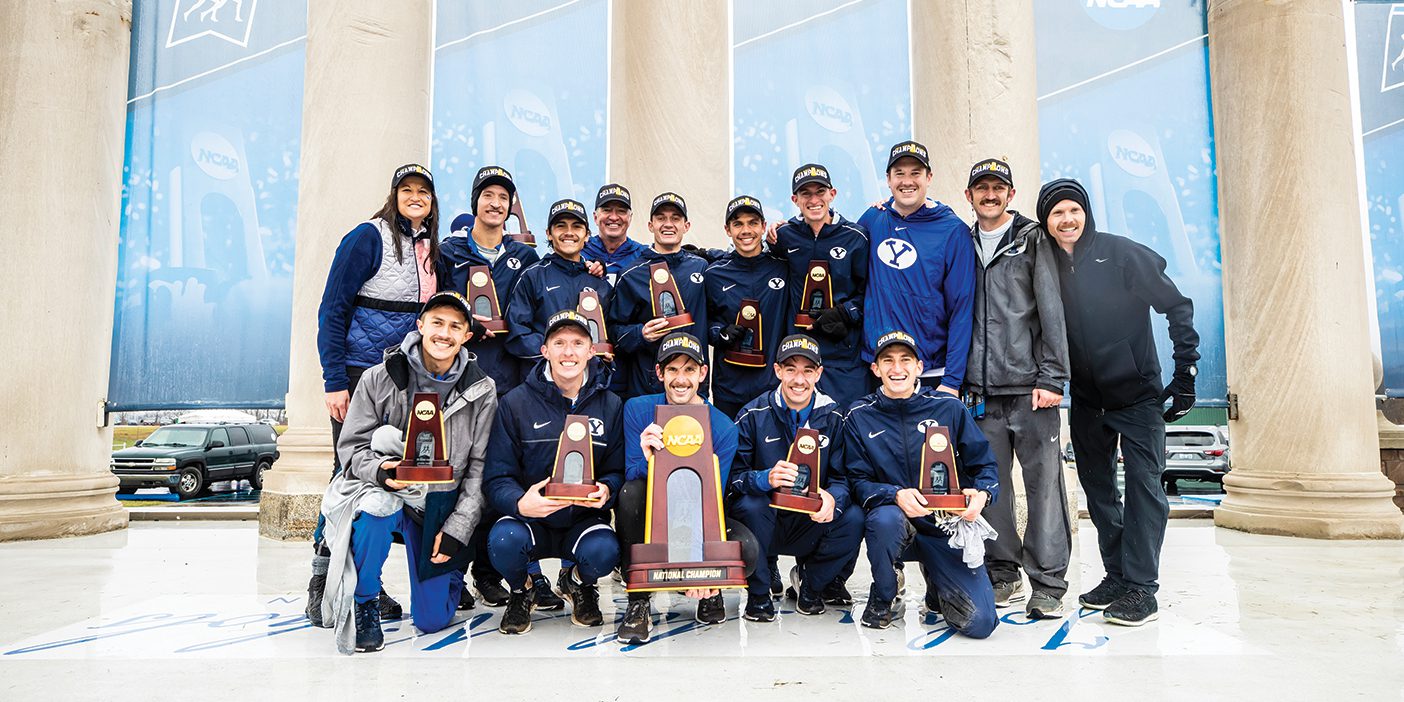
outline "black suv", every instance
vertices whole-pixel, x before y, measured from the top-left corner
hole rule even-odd
[[[168,487],[183,500],[198,496],[205,492],[212,481],[248,479],[254,489],[261,489],[264,474],[279,457],[276,432],[268,424],[175,424],[161,427],[134,447],[113,452],[110,469],[120,479],[119,494],[129,494],[144,487]]]

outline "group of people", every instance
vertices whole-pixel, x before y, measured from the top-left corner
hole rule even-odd
[[[403,542],[408,560],[412,621],[424,633],[443,629],[460,609],[506,606],[498,628],[507,635],[528,632],[534,610],[569,610],[574,625],[601,626],[598,581],[629,565],[631,546],[645,542],[650,458],[665,447],[654,409],[662,405],[706,405],[723,494],[725,539],[739,541],[746,574],[745,620],[772,622],[780,596],[804,616],[855,603],[846,586],[864,545],[873,579],[860,622],[884,629],[899,617],[906,561],[917,560],[925,583],[923,605],[965,636],[985,638],[997,627],[996,611],[1022,601],[1031,618],[1061,618],[1071,549],[1070,521],[1059,453],[1059,405],[1069,391],[1072,443],[1107,575],[1077,600],[1117,624],[1139,625],[1156,619],[1159,553],[1169,511],[1163,489],[1165,425],[1193,407],[1197,351],[1192,304],[1165,274],[1165,260],[1141,243],[1096,230],[1086,189],[1064,178],[1041,187],[1035,220],[1009,209],[1016,190],[1010,165],[993,157],[972,166],[965,192],[975,223],[926,196],[933,176],[925,146],[906,140],[891,148],[886,173],[891,196],[851,221],[833,209],[836,188],[823,164],[802,164],[792,177],[793,218],[768,224],[762,203],[746,194],[729,201],[721,221],[732,246],[724,251],[686,244],[692,224],[684,197],[669,191],[652,198],[646,213],[650,245],[631,239],[635,202],[622,184],[600,187],[592,214],[577,200],[559,200],[548,210],[546,255],[504,234],[518,192],[509,172],[495,165],[479,170],[471,187],[471,212],[456,217],[443,240],[433,176],[414,163],[395,170],[384,206],[344,237],[333,260],[319,314],[318,344],[337,457],[316,532],[307,614],[316,626],[335,627],[342,652],[380,650],[382,619],[400,619],[403,609],[381,586],[381,572],[394,540]],[[934,512],[917,488],[927,427],[948,429],[967,506],[956,516],[989,537],[982,559],[954,537],[959,521]],[[414,393],[439,395],[452,480],[434,485],[396,481]],[[545,496],[568,415],[587,416],[596,490],[582,500],[564,501]],[[773,509],[769,495],[805,479],[787,454],[800,428],[820,435],[819,508],[813,513]],[[630,592],[616,631],[620,642],[644,643],[653,630],[650,592]],[[466,297],[470,267],[488,268],[507,330]],[[1175,367],[1171,384],[1163,386],[1151,325],[1151,308],[1168,318]],[[699,623],[721,623],[727,615],[719,590],[693,589]],[[1022,539],[1016,530],[1010,473],[1016,458],[1022,470],[1029,519]],[[600,299],[605,329],[579,308],[584,290]],[[669,276],[678,295],[661,309],[653,286]],[[562,560],[554,587],[541,568],[542,559]],[[1124,505],[1116,481],[1118,445],[1126,468]],[[778,556],[794,556],[786,588]]]

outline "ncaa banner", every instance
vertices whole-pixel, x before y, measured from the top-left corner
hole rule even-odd
[[[911,101],[907,2],[903,0],[826,0],[799,4],[777,0],[752,0],[733,3],[733,193],[754,195],[765,205],[767,221],[782,221],[798,214],[790,200],[790,177],[795,168],[810,161],[827,166],[838,193],[832,206],[846,217],[855,221],[872,202],[887,198],[885,170],[888,147],[911,136]]]
[[[525,215],[544,254],[546,248],[545,225],[549,204],[563,198],[575,198],[592,208],[595,191],[604,183],[607,148],[609,49],[609,0],[521,0],[513,3],[437,2],[434,62],[432,166],[445,230],[457,214],[471,211],[470,188],[478,167],[497,164],[512,172]]]
[[[1371,247],[1385,392],[1389,397],[1404,397],[1404,223],[1400,223],[1404,215],[1404,3],[1361,3],[1354,6],[1363,156],[1369,238]]]
[[[291,297],[306,25],[306,0],[138,0],[134,6],[123,197],[109,399],[113,411],[207,407],[281,408],[287,389]]]
[[[1035,4],[1038,68],[1041,174],[1044,181],[1064,176],[1078,179],[1088,188],[1097,229],[1123,235],[1149,246],[1168,261],[1167,272],[1195,305],[1195,326],[1201,338],[1198,386],[1199,406],[1226,406],[1227,390],[1215,155],[1208,87],[1208,55],[1205,4],[1202,0],[1038,0]],[[1173,371],[1165,319],[1155,315],[1156,339],[1166,382]]]

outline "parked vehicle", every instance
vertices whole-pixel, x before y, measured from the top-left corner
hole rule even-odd
[[[120,481],[119,494],[130,494],[139,488],[166,487],[184,500],[204,494],[213,481],[248,479],[254,489],[261,489],[265,473],[279,457],[276,432],[271,426],[261,423],[235,424],[175,424],[161,427],[133,447],[113,452],[110,468]]]
[[[1166,428],[1166,468],[1162,476],[1168,494],[1177,494],[1177,480],[1188,479],[1222,484],[1224,476],[1231,470],[1231,459],[1227,427],[1207,425],[1195,426],[1172,426]]]

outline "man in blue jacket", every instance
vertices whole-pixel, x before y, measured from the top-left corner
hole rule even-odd
[[[819,389],[844,407],[867,392],[868,376],[860,357],[869,271],[869,234],[860,224],[854,224],[831,208],[837,192],[824,165],[806,163],[792,174],[792,199],[800,213],[778,227],[770,241],[770,252],[787,261],[791,314],[810,311],[809,301],[801,301],[813,259],[827,262],[831,295],[830,306],[819,311],[812,328],[796,328],[791,317],[790,333],[807,333],[818,341],[825,361],[825,372]]]
[[[794,556],[802,564],[791,570],[791,580],[796,592],[796,610],[807,616],[825,612],[823,593],[861,544],[864,523],[861,509],[850,504],[849,491],[841,457],[841,412],[832,399],[815,389],[824,372],[817,342],[806,335],[791,335],[780,341],[773,370],[780,387],[764,393],[745,406],[737,420],[738,445],[728,483],[728,512],[754,534],[759,548],[755,571],[747,580],[746,620],[765,622],[774,620],[775,610],[770,594],[771,571],[770,557],[781,553]],[[786,459],[798,429],[810,428],[819,432],[819,464],[821,508],[812,515],[772,508],[770,496],[774,490],[793,487],[798,476],[797,466]]]
[[[626,482],[621,490],[615,516],[621,544],[621,564],[627,570],[631,545],[643,543],[645,537],[649,459],[655,451],[663,449],[662,428],[654,423],[655,407],[662,405],[708,404],[699,393],[708,373],[703,344],[694,335],[674,331],[659,344],[655,372],[663,387],[663,392],[629,399],[624,406],[625,465]],[[648,642],[652,630],[651,594],[647,592],[628,593],[628,606],[618,628],[617,637],[621,644]],[[731,419],[709,404],[712,444],[720,474],[722,487],[726,485],[737,447],[737,430]],[[715,624],[725,621],[725,607],[718,590],[692,590],[684,593],[699,600],[695,616],[698,623]],[[748,577],[755,566],[757,554],[755,538],[745,526],[733,520],[725,519],[726,539],[740,541]]]
[[[601,187],[597,193],[593,215],[597,226],[598,234],[588,239],[584,245],[583,256],[586,261],[599,262],[604,266],[604,276],[612,286],[616,284],[619,275],[633,264],[646,247],[628,237],[632,216],[631,196],[626,187],[612,182]]]
[[[776,387],[776,377],[771,367],[780,341],[791,322],[788,292],[786,288],[786,263],[763,252],[765,221],[761,203],[751,196],[739,196],[727,204],[725,228],[735,248],[707,267],[705,286],[707,295],[710,343],[716,350],[716,380],[713,404],[730,417],[735,417],[743,405],[759,395]],[[726,352],[741,348],[749,330],[737,323],[743,299],[757,300],[754,322],[759,321],[760,335],[750,345],[760,344],[763,360],[752,366],[743,365],[726,358]]]
[[[903,330],[913,335],[923,368],[922,383],[957,397],[963,384],[971,336],[976,257],[966,224],[947,206],[925,196],[932,177],[927,149],[915,141],[903,141],[891,149],[886,175],[892,198],[866,211],[859,221],[873,240],[863,338],[863,359],[870,362],[874,358],[876,341],[891,330]]]
[[[592,275],[582,260],[581,251],[590,233],[583,204],[571,199],[554,202],[549,211],[547,234],[553,251],[522,273],[511,292],[510,330],[507,342],[507,351],[520,358],[532,361],[540,359],[548,320],[559,310],[576,310],[581,292],[588,289],[597,293],[602,303],[607,303],[613,288],[608,281]]]
[[[871,368],[882,386],[850,408],[843,428],[844,456],[853,496],[866,514],[865,537],[874,581],[860,623],[871,628],[886,628],[894,622],[893,601],[898,592],[894,561],[915,557],[926,568],[929,586],[934,583],[940,611],[954,630],[974,638],[989,637],[997,623],[992,586],[983,563],[972,569],[965,564],[962,550],[948,544],[950,536],[938,526],[917,488],[926,429],[932,425],[949,427],[955,446],[961,485],[971,501],[959,517],[973,522],[987,505],[995,501],[999,488],[995,460],[986,440],[957,397],[922,388],[918,379],[923,369],[913,336],[899,330],[880,337],[875,346],[876,359]]]
[[[698,338],[707,338],[708,319],[704,286],[706,259],[682,249],[683,240],[690,227],[686,204],[682,196],[667,191],[653,199],[648,227],[654,238],[653,247],[642,251],[636,263],[620,275],[606,312],[606,325],[615,348],[617,372],[613,389],[624,398],[663,392],[654,362],[660,342],[670,331],[664,317],[656,313],[650,290],[651,264],[665,262],[682,298],[682,308],[692,316],[693,324],[679,331],[685,331]],[[705,377],[699,393],[704,397],[709,394]]]
[[[516,196],[516,188],[510,172],[499,166],[485,166],[476,173],[471,190],[472,213],[459,214],[453,224],[455,235],[445,240],[442,250],[444,277],[448,288],[466,296],[469,267],[481,265],[489,266],[503,316],[510,321],[511,305],[509,294],[522,272],[540,259],[534,247],[506,238],[504,227]],[[507,349],[507,334],[488,334],[475,319],[473,341],[466,347],[476,355],[479,366],[495,383],[499,397],[518,384],[522,373],[522,362]],[[490,514],[480,524],[474,536],[475,555],[471,570],[475,588],[486,605],[497,608],[507,603],[508,593],[486,555],[487,535],[492,522]],[[564,603],[555,598],[537,604],[543,607],[563,607]],[[469,591],[465,587],[463,604],[466,609],[473,605]]]
[[[528,562],[555,557],[571,560],[574,565],[562,572],[558,586],[572,604],[571,622],[584,627],[602,624],[596,581],[618,563],[619,544],[609,524],[609,510],[623,485],[622,402],[607,389],[607,381],[594,357],[586,319],[570,308],[551,316],[540,352],[543,358],[517,387],[502,398],[493,425],[483,485],[488,503],[503,516],[491,528],[488,548],[493,564],[507,580],[512,593],[498,630],[509,635],[529,632],[536,584],[528,575]],[[579,438],[590,437],[596,490],[587,501],[572,502],[549,499],[541,492],[551,477],[562,432],[573,430],[565,425],[567,415],[589,416],[588,430],[582,429]]]

